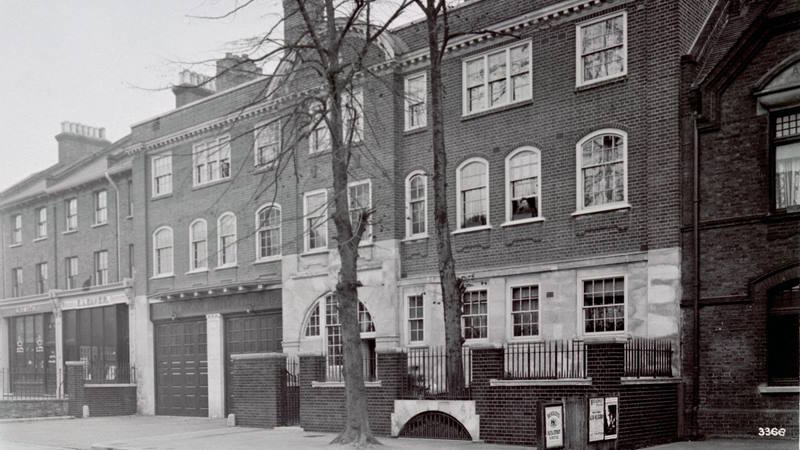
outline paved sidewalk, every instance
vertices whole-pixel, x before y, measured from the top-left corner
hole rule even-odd
[[[711,439],[713,440],[690,442],[678,442],[646,448],[646,450],[751,450],[755,449],[762,450],[796,450],[800,449],[800,443],[786,440],[762,439],[740,439],[736,440],[730,439]]]

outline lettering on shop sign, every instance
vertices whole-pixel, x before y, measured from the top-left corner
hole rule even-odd
[[[114,295],[102,295],[89,297],[73,298],[62,300],[62,309],[77,309],[108,305],[126,302],[127,298],[124,294],[116,294]]]
[[[547,449],[558,448],[562,448],[564,445],[563,432],[563,404],[545,406],[544,410],[545,422],[545,435],[546,447]]]

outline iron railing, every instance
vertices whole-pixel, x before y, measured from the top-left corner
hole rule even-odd
[[[577,379],[586,377],[586,353],[583,341],[573,340],[565,340],[561,341],[550,341],[523,343],[509,343],[504,346],[504,371],[506,379]]]
[[[299,386],[299,358],[290,356],[286,360],[286,386],[289,387]]]
[[[344,382],[344,355],[340,354],[331,355],[325,355],[325,381],[334,382]],[[377,360],[375,352],[366,355],[362,355],[363,380],[367,382],[377,380]]]
[[[470,348],[462,348],[462,360],[464,379],[464,385],[452,387],[447,385],[447,355],[445,349],[440,347],[433,348],[417,348],[409,349],[407,355],[408,374],[401,386],[400,398],[409,399],[419,399],[423,398],[436,399],[467,399],[471,398],[470,386],[472,378],[472,354]]]
[[[670,340],[663,339],[634,338],[625,343],[625,362],[624,375],[627,377],[672,377],[672,344]]]
[[[62,380],[61,373],[61,369],[43,370],[35,371],[25,368],[21,369],[13,368],[2,368],[0,371],[0,400],[56,399],[59,392],[63,392],[58,380]]]

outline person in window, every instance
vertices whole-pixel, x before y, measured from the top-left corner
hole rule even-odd
[[[534,201],[530,201],[526,198],[521,198],[517,204],[517,206],[513,216],[515,220],[529,217],[538,217],[536,206]]]

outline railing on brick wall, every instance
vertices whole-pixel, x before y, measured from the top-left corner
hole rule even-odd
[[[550,341],[523,343],[509,343],[504,346],[504,378],[509,379],[577,379],[586,377],[586,351],[583,341],[574,340],[570,341]]]
[[[7,369],[0,369],[0,400],[55,399],[58,392],[63,392],[57,381],[63,379],[60,375],[62,369],[55,369],[45,372],[11,368]]]
[[[300,371],[299,364],[299,358],[295,355],[286,358],[286,387],[294,387],[299,385],[299,375]]]
[[[667,339],[634,338],[625,343],[625,365],[624,376],[629,377],[672,377],[672,343]]]
[[[344,356],[340,354],[334,355],[325,355],[325,381],[332,382],[344,382]],[[368,355],[362,355],[362,365],[364,381],[376,381],[378,373],[376,353],[372,352]]]
[[[84,367],[84,382],[88,384],[105,384],[128,383],[135,383],[135,367],[126,363],[97,361],[95,362],[88,362]]]
[[[470,386],[472,378],[472,354],[470,348],[462,348],[462,360],[464,376],[464,385],[455,387],[447,386],[447,357],[445,349],[440,347],[433,348],[419,348],[409,349],[407,355],[408,374],[401,384],[400,399],[467,399],[471,398]]]

